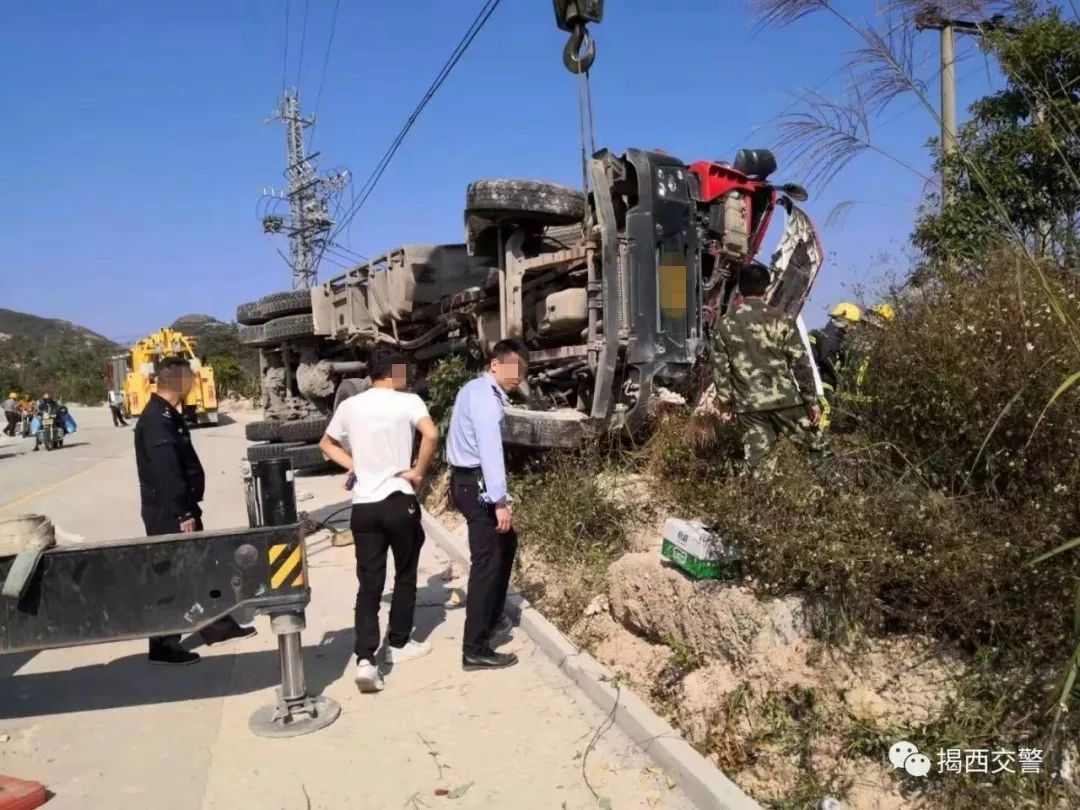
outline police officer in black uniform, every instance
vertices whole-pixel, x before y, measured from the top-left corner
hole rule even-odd
[[[157,393],[152,395],[138,420],[134,433],[136,461],[140,486],[142,519],[149,536],[199,531],[203,529],[200,505],[205,489],[205,474],[191,441],[190,432],[181,413],[182,404],[193,386],[193,373],[187,361],[179,358],[162,360],[157,376]],[[153,663],[179,665],[196,663],[200,656],[181,647],[179,635],[150,638],[149,657]],[[201,631],[203,641],[208,645],[251,636],[258,632],[252,627],[243,627],[227,616]]]

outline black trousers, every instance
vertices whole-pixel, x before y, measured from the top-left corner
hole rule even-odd
[[[148,536],[152,536],[179,533],[180,529],[180,521],[171,514],[171,510],[164,510],[143,504],[142,509],[142,518]],[[225,616],[205,628],[203,632],[209,635],[227,633],[238,626],[234,619],[230,616]],[[177,645],[182,637],[178,634],[165,636],[153,637],[148,640],[151,651],[157,647]],[[200,531],[204,528],[200,515],[195,520],[195,531]]]
[[[3,431],[6,435],[15,436],[17,427],[19,427],[21,420],[19,413],[10,412],[6,412],[6,418],[7,424]]]
[[[354,612],[355,640],[354,651],[358,660],[373,662],[380,643],[379,618],[380,601],[385,583],[388,550],[394,555],[395,579],[391,603],[387,639],[390,645],[400,647],[406,644],[412,634],[416,599],[417,572],[421,549],[425,540],[419,504],[414,496],[398,492],[379,502],[354,504],[351,515],[351,530],[353,534],[358,588]]]
[[[479,502],[479,485],[475,474],[460,474],[455,472],[452,477],[451,494],[454,505],[466,517],[470,552],[470,570],[466,603],[466,616],[462,650],[468,653],[479,653],[488,648],[495,627],[504,608],[518,542],[516,531],[512,529],[506,533],[497,532],[494,506]]]
[[[114,426],[124,426],[127,424],[124,418],[121,406],[115,405],[110,407]]]

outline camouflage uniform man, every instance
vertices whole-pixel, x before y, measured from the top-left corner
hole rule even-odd
[[[725,422],[735,417],[744,430],[744,450],[747,464],[755,476],[769,477],[775,469],[775,445],[782,433],[810,445],[809,429],[820,417],[811,362],[794,318],[768,305],[763,298],[770,282],[769,270],[759,263],[742,268],[739,281],[743,302],[719,320],[714,329],[714,371],[717,405]]]

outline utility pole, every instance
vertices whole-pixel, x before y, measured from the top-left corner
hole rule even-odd
[[[1034,256],[1037,260],[1043,258],[1046,253],[1051,228],[1051,224],[1041,219],[1035,223],[1034,250]],[[1043,103],[1040,99],[1036,98],[1033,113],[1033,122],[1037,127],[1041,127],[1045,122],[1045,108]]]
[[[943,24],[940,29],[941,42],[940,46],[941,132],[942,160],[941,180],[942,188],[942,204],[947,205],[952,199],[952,189],[946,163],[956,150],[957,138],[955,68],[955,43],[953,25]]]
[[[289,238],[289,255],[287,261],[292,269],[292,289],[309,289],[316,283],[318,262],[327,243],[329,234],[335,223],[329,216],[329,201],[344,189],[348,182],[349,173],[344,170],[323,176],[318,175],[316,165],[317,152],[306,156],[303,135],[304,129],[315,124],[314,118],[301,116],[298,90],[286,92],[279,107],[267,122],[281,121],[286,124],[287,167],[285,171],[286,189],[266,189],[263,194],[272,203],[277,200],[287,200],[289,213],[287,217],[271,213],[262,218],[264,233],[284,233]]]
[[[941,179],[942,193],[941,200],[943,208],[952,198],[952,190],[945,160],[955,152],[957,144],[955,50],[955,33],[980,35],[988,30],[1003,30],[1013,33],[1017,30],[1007,25],[1003,15],[996,15],[988,20],[979,22],[946,18],[939,9],[930,8],[922,11],[915,16],[916,30],[940,30],[940,74],[941,106],[940,110],[942,162]]]

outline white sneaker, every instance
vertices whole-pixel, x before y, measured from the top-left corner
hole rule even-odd
[[[382,675],[374,664],[366,660],[361,660],[357,666],[355,682],[360,691],[366,693],[371,693],[381,691],[385,688],[385,682]]]
[[[396,664],[422,657],[428,654],[433,650],[429,643],[410,639],[403,647],[395,647],[391,645],[387,645],[386,656],[386,662]]]

